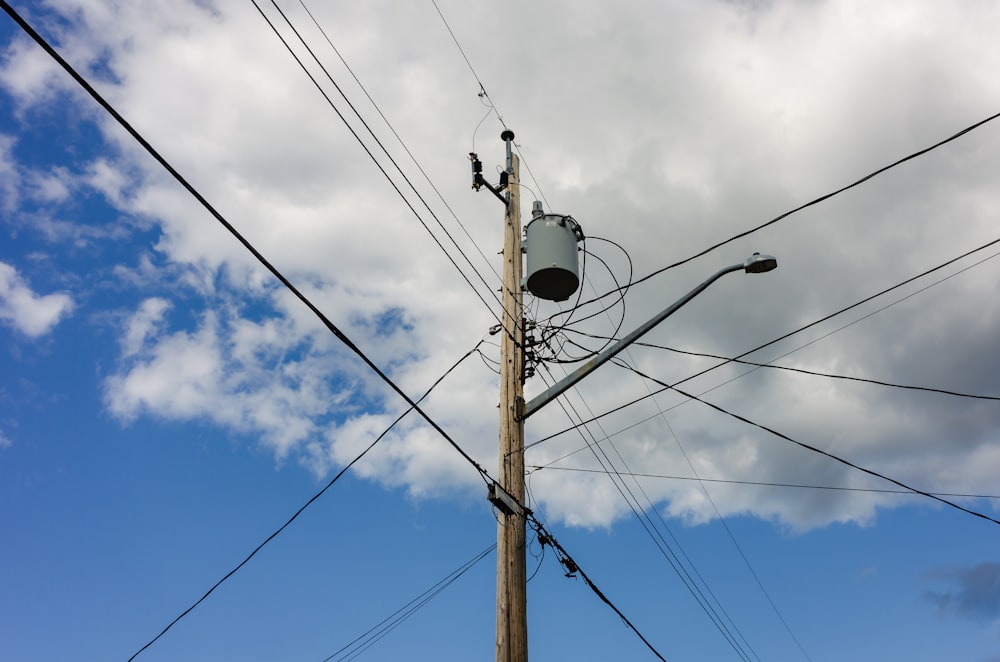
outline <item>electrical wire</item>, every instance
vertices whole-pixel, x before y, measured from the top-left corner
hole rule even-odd
[[[615,301],[605,306],[600,310],[581,318],[574,320],[573,315],[582,308],[579,304],[584,289],[579,288],[577,292],[577,302],[568,310],[564,310],[549,317],[546,323],[540,325],[541,331],[538,343],[550,351],[546,354],[538,353],[537,360],[552,363],[574,363],[586,360],[596,355],[610,344],[620,331],[625,319],[625,299],[628,289],[623,290]],[[577,333],[572,326],[603,314],[610,316],[610,310],[620,303],[622,307],[621,315],[617,322],[610,320],[614,329],[610,336],[602,337],[604,344],[596,350],[584,346],[567,338],[566,333]],[[590,256],[599,261],[616,284],[620,282],[606,261],[586,248],[586,238],[581,251],[583,256],[582,263],[582,272],[584,280],[589,282],[586,257]],[[628,263],[628,280],[632,279],[633,267],[631,257],[623,247],[616,242],[596,236],[587,238],[612,244],[622,252]],[[577,347],[583,351],[583,355],[561,357],[567,346]],[[552,321],[561,315],[566,315],[566,319],[559,324],[552,325]],[[556,347],[551,346],[554,341],[558,343]]]
[[[538,562],[534,571],[526,578],[526,583],[530,583],[540,570],[545,557],[545,549],[544,545],[539,544],[540,550],[536,555],[532,549],[532,545],[529,543],[526,548],[533,558],[537,559]],[[531,475],[526,472],[525,481],[525,493],[527,498],[528,504],[531,508],[533,512],[537,512],[540,507],[532,492],[530,484]],[[533,542],[538,542],[537,531]]]
[[[438,197],[469,240],[492,271],[498,280],[502,280],[500,275],[454,211],[443,195],[435,185],[376,102],[332,41],[330,37],[303,0],[298,0],[300,4],[333,51],[352,77],[388,128]],[[488,111],[483,119],[489,115]]]
[[[269,272],[297,299],[310,310],[323,325],[329,331],[359,358],[388,386],[408,404],[437,432],[477,469],[483,478],[489,482],[489,474],[470,456],[379,367],[336,325],[253,245],[190,183],[85,79],[38,33],[14,10],[6,0],[0,0],[0,7],[106,111],[113,117],[125,131],[190,194]]]
[[[125,131],[190,194],[291,293],[311,311],[327,329],[354,353],[437,432],[468,462],[473,466],[488,485],[494,482],[488,473],[431,418],[356,345],[271,263],[191,184],[85,79],[28,23],[13,8],[6,0],[0,0],[0,7],[51,57],[107,112],[113,117]],[[559,552],[563,563],[574,563],[587,584],[596,595],[611,608],[659,659],[665,659],[583,571],[575,563],[568,553],[551,535],[546,532],[547,538]],[[128,658],[130,662],[159,638],[194,607],[193,605],[153,639]],[[533,516],[529,516],[534,525],[544,531],[544,526]]]
[[[665,350],[688,355],[715,358],[728,362],[750,365],[752,368],[700,392],[698,396],[703,396],[748,375],[761,368],[770,368],[836,379],[846,380],[908,390],[914,390],[974,399],[991,400],[1000,400],[1000,397],[965,393],[935,388],[899,384],[869,379],[824,373],[789,367],[773,365],[773,362],[788,356],[872,316],[953,276],[953,274],[919,290],[807,342],[776,357],[768,363],[759,363],[716,355],[679,350],[637,340],[636,345]],[[661,411],[631,424],[611,434],[608,438],[613,437],[659,416]],[[526,448],[573,430],[569,428],[529,444]],[[562,460],[585,449],[580,448],[554,460],[549,464]],[[667,412],[691,402],[686,400],[670,407],[662,413]],[[648,396],[663,393],[664,388]],[[604,336],[593,336],[598,339],[604,339]]]
[[[675,382],[674,386],[685,383],[737,360],[742,359],[756,352],[825,322],[835,317],[854,309],[930,274],[940,270],[962,259],[1000,243],[999,237],[918,274],[816,320],[729,359]],[[623,410],[671,388],[666,386],[647,394],[634,399],[580,423],[583,425]],[[577,426],[572,426],[525,445],[525,450],[574,430]]]
[[[300,516],[303,512],[326,492],[355,464],[359,461],[381,441],[403,418],[416,408],[415,403],[402,413],[358,455],[340,470],[325,486],[316,493],[279,527],[262,541],[255,549],[220,579],[207,591],[129,658],[130,662],[159,639],[176,624],[206,599],[227,580],[245,565],[270,542],[275,538]],[[422,401],[460,364],[477,350],[482,341],[464,355],[441,375],[417,401]]]
[[[1000,117],[1000,112],[979,121],[936,143],[906,156],[888,165],[882,167],[849,184],[783,213],[776,217],[755,227],[712,245],[705,249],[686,258],[661,268],[643,277],[628,284],[630,286],[637,285],[663,273],[688,263],[732,242],[750,235],[764,228],[771,226],[800,211],[830,199],[904,163],[926,154],[961,137],[970,132]],[[612,290],[602,295],[598,299],[614,294],[617,290]],[[590,303],[596,299],[584,303]]]
[[[331,662],[335,660],[342,662],[355,659],[412,616],[429,602],[497,548],[497,544],[493,543],[419,595],[414,598],[374,626],[323,660],[323,662]]]
[[[47,53],[164,168],[240,243],[280,282],[314,314],[330,332],[358,357],[470,463],[475,467],[488,485],[491,481],[488,473],[463,449],[411,398],[350,339],[273,265],[191,184],[107,101],[38,33],[4,0],[0,0],[0,5],[22,29]],[[196,603],[128,659],[133,659],[161,636],[194,607]],[[219,582],[220,584],[255,554],[257,550]],[[213,591],[214,586],[198,603]]]
[[[432,4],[468,67],[479,87],[478,97],[487,100],[491,109],[504,129],[510,130],[486,89],[483,83],[450,25],[435,0],[431,0]],[[514,146],[521,161],[539,192],[540,196],[545,203],[546,207],[552,209],[549,204],[521,149],[521,145],[515,142]]]
[[[627,620],[622,613],[616,609],[607,599],[597,588],[597,587],[593,585],[591,581],[587,578],[588,585],[590,585],[592,589],[594,589],[597,594],[607,603],[615,609],[615,610],[619,615],[621,617],[628,622]],[[520,151],[519,150],[519,155],[526,168],[529,172],[529,174],[531,174],[531,170],[528,166],[526,161],[520,153]],[[483,94],[488,100],[489,98],[489,97],[485,90],[485,89],[480,80],[480,87]],[[443,21],[445,20],[443,14],[441,14],[440,10],[437,6],[435,2],[434,5],[437,10]],[[649,645],[647,641],[643,638],[641,634],[639,634],[637,630],[633,627],[633,629],[640,637],[643,641]],[[291,50],[289,47],[289,52],[292,53],[293,57],[298,61],[298,59]],[[448,26],[448,29],[454,39],[454,34],[451,30],[450,26]],[[519,324],[522,322],[519,320],[515,320],[515,324]],[[534,178],[533,173],[532,175],[533,181],[535,181],[536,186],[538,185],[536,180],[534,180]],[[255,0],[250,0],[255,4],[253,5],[257,6],[257,4]],[[504,312],[509,315],[511,314],[507,311]],[[457,39],[455,39],[456,44],[458,45]],[[493,102],[490,98],[491,106]],[[498,118],[500,117],[499,113],[497,113]],[[655,649],[654,649],[653,650],[651,646],[650,647],[655,653]],[[278,7],[279,12],[282,11]],[[471,63],[469,63],[470,69],[471,67]],[[499,119],[501,119],[501,123],[503,123],[502,118]],[[544,194],[542,194],[543,200],[544,198]],[[258,6],[258,11],[260,11],[260,9]],[[446,26],[447,26],[447,22],[445,21]],[[261,13],[263,17],[263,12],[261,12]],[[282,40],[284,44],[284,39],[282,39]],[[306,46],[306,47],[308,51],[308,46]],[[468,60],[466,57],[466,61],[468,62]],[[474,75],[475,75],[474,69],[473,71]],[[312,79],[312,77],[310,74],[310,78]],[[268,22],[270,24],[271,24],[269,20]],[[463,58],[464,56],[464,51],[463,53]],[[340,114],[338,110],[338,115]],[[506,129],[506,125],[504,124],[504,125]],[[264,16],[265,18],[266,20],[266,16]],[[294,26],[293,28],[293,32],[294,30]],[[459,47],[461,49],[460,44]],[[477,75],[477,79],[478,81],[478,77]],[[495,111],[495,107],[494,105],[494,109]],[[275,6],[277,7],[276,3]],[[284,16],[283,12],[282,15]],[[325,93],[324,96],[326,96]],[[276,33],[277,35],[277,30]],[[280,34],[279,37],[280,39]],[[317,87],[318,89],[318,84]]]
[[[638,480],[634,479],[637,488],[659,520],[659,527],[650,517],[646,509],[626,482],[612,460],[599,445],[591,443],[584,434],[585,427],[579,431],[585,442],[616,488],[646,533],[675,573],[714,625],[742,659],[749,660],[751,655],[759,659],[752,647],[723,606],[654,505]],[[611,318],[609,305],[585,319],[604,313],[615,328],[614,335],[618,334],[624,315],[616,322]],[[560,401],[560,405],[571,420],[581,418],[572,403]],[[600,262],[617,284],[617,277],[604,259],[592,254],[583,246],[584,261],[589,254]],[[604,240],[620,249],[629,263],[629,280],[632,267],[631,259],[626,250],[615,242]],[[578,307],[562,312],[568,316],[560,327],[567,327]],[[611,444],[619,460],[628,470],[628,464],[616,447]],[[546,345],[558,332],[553,334],[549,326],[549,334],[542,339]],[[564,363],[571,360],[553,357],[547,362]],[[662,527],[674,542],[672,546],[661,532]],[[589,270],[583,269],[583,279],[589,284]],[[589,355],[589,350],[577,344]],[[675,545],[680,554],[673,550]],[[604,460],[597,454],[598,449]]]
[[[605,313],[610,310],[621,302],[624,310],[624,299],[630,287],[628,283],[633,277],[633,264],[630,254],[619,243],[603,238],[594,236],[585,238],[583,249],[583,268],[584,278],[587,279],[586,262],[587,255],[591,255],[600,261],[609,273],[616,286],[615,292],[620,296],[613,302],[606,305],[598,311],[572,321],[572,324],[578,324]],[[628,263],[628,277],[625,285],[618,289],[619,283],[618,279],[608,265],[606,261],[586,250],[586,239],[589,239],[610,243],[621,251]],[[552,326],[552,321],[562,315],[567,315],[567,319],[554,327],[561,330],[570,328],[572,316],[580,309],[586,305],[579,302],[580,296],[578,296],[577,302],[572,309],[560,311],[550,316],[546,321],[545,326]],[[592,303],[599,299],[592,299]]]
[[[811,658],[774,601],[730,529],[727,521],[720,511],[705,484],[699,481],[699,485],[740,557],[784,629],[806,659],[811,662]],[[658,414],[668,429],[690,470],[698,478],[698,472],[656,398],[653,396],[653,402],[658,410]],[[636,485],[642,493],[650,507],[657,515],[663,527],[673,536],[667,523],[645,491],[637,477],[632,477]],[[693,563],[684,553],[689,564],[715,600],[738,633],[742,634],[702,577]],[[602,432],[613,448],[627,471],[632,472],[627,462],[601,426]],[[618,359],[622,364],[634,363],[630,348],[626,347],[624,352],[628,360]],[[743,637],[744,642],[750,651],[755,653],[747,640]],[[647,381],[643,380],[644,386],[650,391]],[[684,547],[674,538],[682,552]],[[594,443],[600,449],[600,442]]]
[[[666,521],[649,496],[646,492],[638,478],[633,477],[636,486],[643,496],[651,511],[655,513],[661,525],[674,541],[687,563],[704,586],[721,611],[741,638],[747,649],[756,657],[756,653],[742,632],[729,615],[684,549],[680,542],[674,535]],[[811,659],[793,632],[761,581],[741,548],[729,529],[727,524],[715,504],[705,485],[700,485],[726,529],[731,541],[736,548],[755,581],[786,631],[803,654],[806,659]],[[661,417],[673,436],[676,443],[692,472],[698,475],[695,468],[657,401],[653,398]],[[631,468],[614,443],[609,442],[627,472],[631,473]],[[625,353],[629,360],[633,361],[630,348],[625,348]],[[610,439],[603,427],[598,423],[605,440]],[[628,257],[627,252],[619,245],[618,247]],[[595,440],[596,448],[601,448],[600,443]],[[616,472],[620,480],[623,474]],[[619,332],[616,328],[614,336]],[[643,381],[644,385],[648,386],[647,382]]]
[[[763,430],[812,452],[822,455],[856,470],[891,483],[906,490],[940,502],[948,506],[989,522],[1000,525],[1000,521],[983,513],[962,506],[954,502],[932,493],[913,487],[902,482],[849,461],[829,452],[796,440],[769,427],[755,422],[682,390],[673,385],[669,385],[640,371],[634,367],[615,362],[616,364],[626,368],[645,378],[675,391],[686,398],[697,401],[719,412],[745,423]]]
[[[715,514],[750,574],[781,624],[793,642],[808,661],[813,662],[811,657],[793,631],[765,586],[731,530],[726,517],[721,513],[705,483],[700,480],[698,471],[666,416],[661,410],[660,416],[681,452],[689,468],[698,480],[698,484],[713,509]]]
[[[685,481],[693,481],[726,484],[803,489],[870,493],[881,494],[897,494],[913,496],[923,496],[910,490],[894,489],[861,488],[857,487],[819,485],[724,479],[716,479],[700,477],[642,473],[631,473],[621,472],[625,475],[646,478]],[[577,467],[564,467],[554,466],[550,463],[545,465],[528,465],[532,473],[537,471],[544,470],[589,473],[606,473],[602,470]],[[950,497],[1000,500],[1000,495],[994,495],[974,493],[958,493],[933,491],[933,495]]]
[[[747,641],[695,567],[679,542],[661,518],[661,522],[670,536],[715,602],[715,606],[708,598],[685,564],[667,541],[623,478],[614,463],[594,438],[593,444],[583,432],[593,436],[586,426],[579,426],[577,430],[601,467],[624,500],[638,522],[670,567],[716,628],[742,660],[749,661],[750,656],[739,643],[736,636],[726,624],[726,619],[732,625],[745,644]],[[572,403],[565,397],[556,400],[570,420],[582,418]],[[716,604],[725,616],[725,621],[716,608]],[[757,657],[748,643],[747,648]],[[620,452],[618,458],[624,462]]]
[[[639,341],[634,344],[651,348],[664,350],[679,354],[723,360],[729,362],[761,368],[766,368],[832,379],[852,381],[899,389],[920,391],[964,398],[996,401],[1000,401],[1000,396],[981,395],[928,387],[895,383],[865,378],[814,371],[787,366],[775,365],[771,363],[759,363],[736,358],[730,358],[715,354],[682,350]],[[750,371],[740,374],[739,377],[747,375]]]
[[[548,544],[556,550],[560,562],[567,570],[567,576],[578,574],[595,594],[618,615],[628,628],[632,630],[657,658],[665,662],[667,661],[663,656],[642,634],[637,628],[611,600],[605,595],[574,559],[534,515],[529,515],[528,520],[537,533],[539,541],[543,544]]]
[[[260,6],[256,0],[250,0],[272,31],[343,123],[399,196],[485,306],[493,317],[500,321],[493,309],[433,232],[372,152],[305,65]],[[486,281],[446,228],[397,163],[332,77],[275,1],[271,0],[274,6],[347,104],[375,141],[403,179],[445,233],[496,300],[500,302],[492,288]]]

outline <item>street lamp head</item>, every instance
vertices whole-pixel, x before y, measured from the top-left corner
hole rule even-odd
[[[743,265],[745,273],[762,273],[771,271],[777,268],[777,260],[774,256],[768,255],[763,255],[759,253],[755,253],[745,261]]]

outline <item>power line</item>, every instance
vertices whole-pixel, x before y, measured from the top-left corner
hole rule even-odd
[[[275,538],[294,521],[313,503],[336,483],[351,467],[359,461],[383,439],[404,417],[416,408],[416,403],[402,413],[373,441],[358,455],[340,470],[325,486],[316,493],[276,530],[268,536],[248,555],[220,579],[206,592],[129,658],[130,662],[159,639],[177,623],[212,594],[219,587],[252,559],[261,549]],[[478,350],[480,342],[471,350],[464,355],[438,378],[431,386],[416,402],[422,401],[456,368],[467,358]]]
[[[500,275],[449,204],[404,142],[376,102],[337,48],[333,43],[327,32],[318,21],[303,0],[298,0],[301,5],[336,55],[355,81],[400,144],[450,213],[452,217],[461,228],[467,237],[493,272],[497,279],[501,279]]]
[[[462,448],[347,336],[272,264],[191,184],[85,79],[29,24],[14,10],[6,0],[0,0],[0,7],[106,111],[113,117],[125,131],[190,194],[293,295],[308,308],[331,333],[354,353],[384,382],[398,395],[475,468],[487,484],[492,484],[493,480],[485,469]],[[583,571],[575,563],[566,551],[551,535],[546,533],[547,538],[559,551],[563,563],[574,563],[590,589],[621,618],[659,659],[665,659]],[[170,627],[191,610],[193,605],[153,639],[129,658],[129,662],[162,636]],[[544,531],[543,525],[531,515],[531,522]],[[228,577],[247,561],[249,557],[226,576]]]
[[[648,505],[644,506],[592,433],[585,427],[579,431],[585,442],[616,488],[650,539],[692,596],[741,659],[749,661],[751,656],[760,660],[752,646],[713,591],[653,503],[637,479],[632,479]],[[559,328],[543,330],[541,344],[545,345],[570,323],[570,318],[579,307],[575,306],[567,313],[567,318]],[[560,401],[560,405],[571,421],[582,419],[572,403]],[[615,323],[609,312],[613,304],[583,319],[587,319],[604,313],[615,329],[613,335],[617,333],[622,321]],[[553,351],[553,358],[538,357],[540,361],[564,363],[569,361],[556,359],[556,355],[563,347]],[[626,470],[630,470],[627,461],[612,442],[611,446]],[[607,270],[617,284],[617,279],[607,263],[600,256],[593,255]],[[612,241],[604,240],[618,247],[624,254],[630,265],[629,276],[631,280],[631,260],[624,248]],[[587,268],[583,267],[583,277],[593,291]],[[673,547],[662,534],[662,527],[674,542]],[[659,520],[659,527],[649,515],[650,509]],[[584,264],[590,252],[583,248]],[[618,300],[623,302],[623,320],[624,316],[624,290]],[[585,407],[590,408],[585,399],[580,396]],[[607,435],[598,421],[605,439]],[[586,436],[593,438],[593,444]]]
[[[918,274],[816,320],[729,359],[675,382],[674,386],[680,385],[786,339],[869,302],[950,265],[978,252],[1000,243],[999,237]],[[583,425],[620,411],[665,391],[672,387],[664,387],[620,405],[581,423]],[[525,445],[525,450],[573,430],[575,426],[557,432]]]
[[[785,630],[795,644],[806,659],[812,662],[811,658],[774,601],[748,558],[729,527],[726,517],[722,514],[704,483],[699,480],[698,483],[708,501],[711,505],[725,532],[760,590]],[[664,412],[660,410],[660,416],[681,452],[689,468],[696,477],[700,476],[697,470]],[[660,409],[658,401],[654,398],[657,408]]]
[[[475,467],[486,482],[490,483],[489,474],[463,449],[412,399],[327,317],[273,265],[191,184],[108,102],[38,33],[4,0],[0,0],[0,5],[23,30],[65,70],[100,105],[227,230],[276,278],[318,318],[328,330],[361,359],[377,375],[471,464]],[[132,660],[167,631],[175,623],[216,588],[213,588],[129,659]],[[264,541],[256,550],[217,584],[216,587],[249,560],[268,540]]]
[[[719,412],[755,427],[759,428],[805,449],[827,457],[856,470],[894,484],[906,490],[940,502],[948,506],[993,523],[1000,525],[1000,521],[985,514],[964,507],[956,503],[935,494],[912,487],[902,482],[849,461],[829,452],[796,440],[769,427],[752,421],[747,418],[729,411],[715,404],[688,393],[674,386],[669,385],[646,374],[631,366],[621,366],[627,368],[644,378],[672,389],[686,398],[697,401]]]
[[[791,367],[772,365],[778,360],[886,310],[891,307],[905,301],[992,259],[996,258],[1000,253],[995,253],[944,277],[846,324],[781,355],[764,364],[733,358],[674,349],[640,341],[635,344],[683,354],[712,358],[754,366],[754,370],[745,372],[702,393],[702,395],[742,377],[759,368],[765,367],[816,376],[867,383],[906,390],[913,390],[936,393],[974,399],[993,400],[1000,400],[1000,397],[965,393],[942,389],[893,383],[877,380],[818,372]]]
[[[528,514],[528,518],[536,532],[539,540],[542,545],[548,544],[556,550],[559,561],[566,569],[568,575],[578,574],[592,591],[621,618],[628,628],[632,630],[657,658],[664,662],[666,661],[662,654],[645,638],[637,628],[611,600],[603,593],[580,566],[554,537],[548,532],[543,523],[532,514]]]
[[[754,486],[857,492],[881,494],[898,494],[914,496],[924,496],[910,490],[882,488],[884,489],[840,486],[830,486],[790,483],[708,478],[701,477],[643,473],[630,473],[622,472],[622,474],[637,477],[669,480],[688,481]],[[545,465],[531,465],[530,470],[535,471],[544,470],[588,473],[605,473],[604,469],[592,469],[577,467],[564,467],[554,466],[550,463]],[[993,495],[973,493],[934,492],[930,493],[939,496],[1000,500],[1000,495]]]
[[[476,81],[479,87],[480,97],[488,100],[490,108],[504,128],[510,130],[486,89],[483,83],[454,32],[437,3],[436,0],[431,0],[432,4]],[[521,161],[539,192],[540,196],[547,207],[551,207],[521,150],[521,146],[515,142],[514,146],[519,156]]]
[[[782,366],[773,365],[774,362],[788,356],[904,301],[989,260],[997,257],[1000,253],[996,253],[926,286],[807,342],[772,359],[767,363],[759,363],[716,355],[685,351],[640,341],[634,344],[679,353],[720,359],[724,361],[719,367],[729,362],[751,365],[753,368],[720,383],[699,393],[702,396],[737,380],[761,368],[771,368],[796,372],[818,376],[862,382],[902,389],[922,391],[975,399],[995,400],[1000,399],[993,396],[970,394],[934,388],[899,384],[862,378],[829,374]],[[605,438],[613,437],[654,418],[664,412],[658,413],[635,422],[621,429]],[[574,429],[569,428],[528,445],[533,446],[565,433]],[[573,333],[603,340],[608,338],[570,329],[566,329]],[[550,461],[550,465],[583,450],[581,448]],[[690,401],[685,401],[669,407],[666,411],[670,411],[685,404]],[[649,395],[661,394],[665,388]]]
[[[645,532],[685,587],[714,625],[741,659],[749,661],[749,656],[700,586],[694,579],[681,559],[662,535],[618,470],[614,463],[595,438],[592,444],[584,432],[594,438],[585,424],[576,428],[586,444],[585,448],[590,450]],[[661,518],[664,527],[708,592],[739,636],[754,656],[759,658],[702,577],[676,538]],[[556,400],[568,418],[578,420],[582,418],[567,397]],[[617,448],[612,444],[620,460],[628,467]],[[649,496],[643,493],[652,508]]]
[[[424,228],[482,302],[498,322],[500,321],[496,314],[441,242],[424,221],[416,209],[405,196],[358,134],[346,119],[278,30],[261,8],[256,0],[250,0],[286,49],[340,119]],[[270,0],[277,10],[352,110],[416,196],[432,216],[491,293],[492,289],[469,259],[397,163],[335,81],[274,0]]]
[[[304,304],[330,332],[358,357],[387,385],[408,404],[488,480],[488,473],[470,456],[423,410],[337,326],[248,240],[191,184],[107,101],[27,23],[21,18],[5,0],[0,0],[0,6],[70,75],[163,167],[264,267],[292,294]]]
[[[736,358],[730,358],[715,354],[682,350],[639,341],[635,344],[651,348],[664,350],[680,354],[699,357],[712,358],[759,368],[767,368],[826,378],[858,382],[900,389],[920,391],[947,395],[964,398],[985,400],[1000,401],[1000,396],[992,396],[966,393],[936,388],[895,383],[859,377],[827,373],[786,366],[774,365],[770,363],[759,363]],[[745,372],[740,377],[750,373]]]
[[[488,473],[472,458],[383,371],[336,325],[280,271],[248,240],[190,183],[85,79],[38,33],[14,10],[6,0],[0,0],[0,7],[107,112],[128,132],[130,136],[186,190],[268,271],[292,294],[312,312],[323,325],[329,331],[368,366],[376,375],[409,405],[488,480]]]
[[[1000,117],[1000,113],[996,113],[971,125],[944,139],[930,146],[917,151],[894,162],[878,169],[849,184],[783,213],[771,220],[712,245],[705,249],[686,258],[661,268],[637,280],[630,282],[628,286],[639,284],[665,272],[686,264],[723,246],[774,224],[800,211],[830,199],[906,162],[928,153]],[[585,302],[585,305],[620,291],[620,287],[604,294],[597,299]]]
[[[496,549],[497,544],[493,543],[419,595],[408,602],[393,613],[365,632],[323,660],[324,662],[353,660],[392,631],[452,584],[480,561]]]

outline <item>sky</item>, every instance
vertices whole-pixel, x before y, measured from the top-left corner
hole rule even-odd
[[[451,0],[337,2],[36,0],[10,3],[181,176],[413,400],[436,385],[420,406],[472,460],[497,475],[499,281],[504,208],[490,192],[472,190],[468,154],[475,151],[493,183],[504,162],[503,127],[515,132],[525,221],[536,198],[547,212],[574,216],[586,236],[580,295],[562,304],[527,297],[528,316],[550,340],[546,359],[576,358],[635,328],[712,274],[758,251],[778,257],[776,272],[726,275],[619,357],[630,367],[607,364],[526,422],[528,498],[537,516],[599,589],[667,660],[1000,660],[1000,469],[1000,235],[1000,133],[998,89],[1000,9],[994,2],[783,0],[468,3]],[[0,656],[9,660],[128,660],[217,584],[349,465],[349,470],[135,660],[480,660],[494,656],[496,520],[477,469],[427,423],[409,414],[353,464],[408,406],[5,13],[0,27]],[[621,619],[533,533],[528,548],[529,653],[533,659],[658,659]],[[973,126],[974,130],[821,202],[759,226]],[[530,398],[574,367],[549,359],[525,385]],[[640,279],[621,297],[596,297]],[[705,354],[771,365],[726,364]]]

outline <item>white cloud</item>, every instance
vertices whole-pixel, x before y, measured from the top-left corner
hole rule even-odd
[[[54,90],[64,86],[64,78],[55,62],[32,41],[25,37],[19,37],[9,42],[3,56],[0,68],[0,85],[22,106],[32,105],[51,99]]]
[[[59,293],[39,295],[33,291],[13,266],[0,261],[0,321],[33,338],[41,337],[53,329],[61,319],[70,314],[74,306],[72,299],[68,294]]]
[[[66,168],[56,168],[50,173],[34,172],[30,174],[29,190],[32,198],[44,203],[64,203],[70,198],[74,184],[70,174]]]
[[[122,341],[122,356],[127,359],[138,353],[145,345],[148,337],[159,327],[163,320],[165,314],[171,307],[171,303],[161,298],[151,298],[142,302],[139,309],[128,321]]]
[[[19,199],[20,177],[12,152],[13,147],[16,141],[12,136],[0,135],[0,191],[4,197],[0,203],[0,209],[9,214],[17,207]]]
[[[515,133],[536,181],[523,169],[525,186],[540,189],[556,211],[574,214],[588,234],[621,242],[641,276],[761,222],[996,112],[1000,9],[986,1],[962,8],[928,0],[904,6],[829,2],[576,4],[514,2],[518,47],[504,53],[487,40],[461,39],[489,92]],[[64,41],[79,63],[96,71],[114,104],[230,221],[410,394],[419,394],[496,322],[250,7],[229,5],[214,13],[194,3],[158,2],[135,4],[74,3]],[[281,456],[297,451],[320,472],[350,460],[403,406],[295,300],[279,289],[216,222],[105,118],[102,129],[116,152],[92,162],[83,180],[125,214],[157,224],[156,259],[184,276],[206,309],[193,329],[169,318],[170,294],[145,301],[123,328],[121,370],[107,382],[108,408],[126,420],[144,414],[206,421],[259,436]],[[997,129],[991,125],[845,194],[629,291],[623,329],[631,329],[718,268],[759,250],[779,255],[780,270],[766,276],[725,278],[649,336],[650,342],[733,356],[995,238]],[[472,281],[491,303],[503,211],[489,193],[470,193],[467,154],[483,110],[475,83],[437,16],[423,6],[370,2],[315,8],[318,18],[472,235],[475,246],[405,158],[335,57],[323,48],[324,61],[490,285]],[[1000,466],[995,449],[1000,416],[992,405],[761,370],[704,397],[794,438],[926,489],[988,490]],[[986,263],[787,357],[781,363],[900,382],[998,395],[996,266]],[[617,431],[604,463],[637,473],[688,475],[687,457],[704,478],[880,487],[872,480],[693,402],[668,412],[669,429],[648,400],[590,427],[596,439]],[[805,492],[714,483],[708,487],[721,514],[753,514],[801,529],[836,521],[868,523],[899,497],[830,491]],[[408,421],[357,468],[362,475],[423,494],[468,485],[471,469],[424,426]],[[427,410],[491,471],[496,464],[496,378],[485,366],[468,363],[430,397]],[[551,470],[533,474],[534,494],[555,517],[586,526],[605,526],[628,511],[606,476]],[[574,404],[585,419],[648,393],[639,379],[609,365],[582,383]],[[661,510],[695,523],[717,516],[697,484],[644,478],[642,487]],[[631,359],[647,373],[672,383],[713,363],[635,347]],[[456,3],[442,7],[460,37],[483,33],[497,18],[489,5]],[[18,78],[11,65],[33,56],[20,47],[7,58],[6,84],[28,102],[46,97],[38,64]],[[565,435],[530,450],[528,463],[545,464],[584,446],[581,436]],[[492,117],[475,137],[490,176],[503,151]],[[529,442],[570,424],[555,404],[527,424]],[[751,357],[765,361],[833,330],[848,319],[830,322]],[[452,244],[384,157],[378,158],[444,245]],[[683,385],[700,394],[744,372],[731,366]],[[587,246],[624,274],[625,260],[593,240]],[[597,292],[614,286],[593,259],[587,274]],[[605,335],[615,328],[600,314],[578,329]],[[589,450],[556,465],[599,468]],[[154,282],[145,258],[134,282]],[[657,400],[665,410],[681,400],[666,393]],[[855,311],[858,319],[892,298]],[[43,190],[58,201],[58,182]],[[542,370],[528,392],[541,390]],[[338,109],[351,112],[331,88]]]
[[[343,380],[343,360],[334,353],[315,349],[307,336],[299,335],[288,323],[275,318],[254,322],[239,317],[234,309],[224,307],[219,311],[206,311],[191,330],[170,330],[167,312],[174,306],[163,298],[146,299],[124,323],[121,338],[121,369],[105,381],[106,403],[112,413],[127,423],[143,413],[175,420],[200,420],[259,436],[280,458],[316,437],[324,419],[356,408],[353,382]]]

